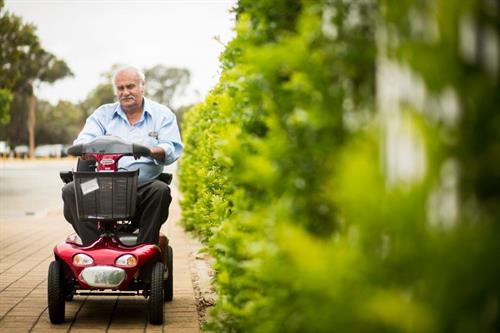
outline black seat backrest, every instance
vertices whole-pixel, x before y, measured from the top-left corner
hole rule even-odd
[[[95,172],[96,168],[96,161],[92,159],[88,160],[78,159],[77,166],[77,171],[88,171]]]
[[[96,168],[96,161],[94,160],[86,160],[78,159],[77,164],[77,171],[86,171],[95,172]],[[60,173],[60,177],[62,181],[66,184],[72,181],[73,181],[73,172],[71,171],[61,171]]]

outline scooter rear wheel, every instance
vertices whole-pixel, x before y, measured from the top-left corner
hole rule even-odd
[[[50,321],[54,324],[58,324],[64,322],[65,316],[65,302],[64,279],[63,264],[59,261],[56,260],[51,262],[49,266],[48,275],[48,308]]]
[[[152,269],[151,276],[151,285],[150,294],[148,302],[149,322],[153,324],[159,325],[163,323],[164,311],[164,296],[163,289],[164,283],[163,279],[164,267],[162,262],[156,262]]]
[[[173,300],[173,250],[171,246],[168,246],[166,255],[167,257],[167,261],[166,259],[167,264],[168,276],[166,280],[165,278],[164,285],[164,290],[165,296],[164,294],[165,299],[164,300],[165,302],[169,302]]]

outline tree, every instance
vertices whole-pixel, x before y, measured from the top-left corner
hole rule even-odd
[[[112,103],[115,99],[112,83],[108,82],[98,84],[90,93],[89,93],[87,97],[84,101],[80,103],[81,108],[85,116],[89,115],[98,107],[103,104]]]
[[[26,123],[28,112],[28,100],[19,94],[12,94],[13,98],[10,104],[10,108],[11,112],[8,113],[10,120],[8,124],[3,124],[0,128],[0,136],[1,140],[8,141],[12,146],[19,145],[25,145],[28,141],[28,133]]]
[[[80,130],[84,119],[80,107],[68,101],[60,101],[54,106],[45,101],[39,101],[36,112],[38,112],[36,116],[39,121],[37,122],[35,134],[38,142],[45,144],[50,144],[59,143],[68,144],[72,142]]]
[[[5,101],[9,101],[9,94],[16,94],[28,101],[28,113],[25,122],[27,125],[30,151],[30,155],[33,156],[35,144],[36,106],[36,98],[35,93],[42,82],[52,83],[61,78],[72,75],[71,71],[66,63],[43,49],[36,34],[36,27],[30,24],[24,24],[19,17],[2,10],[0,17],[0,40],[2,44],[0,63],[3,75],[0,79],[0,88],[6,91],[3,105],[0,105],[0,111],[4,112],[0,116],[7,124],[9,120],[9,115],[5,113],[10,107],[4,105],[9,105]],[[0,4],[0,11],[3,7],[3,1]]]
[[[190,81],[190,74],[189,70],[182,68],[167,67],[163,65],[159,64],[145,70],[146,79],[146,94],[158,102],[167,106],[173,110],[172,104],[175,97],[182,94]]]
[[[9,116],[9,112],[10,104],[13,98],[12,94],[8,90],[4,89],[0,89],[0,124],[7,124],[10,120]]]
[[[30,156],[34,156],[35,142],[36,110],[36,104],[37,100],[34,93],[39,87],[42,82],[52,83],[59,79],[72,74],[69,68],[65,62],[56,58],[55,56],[40,48],[34,52],[35,56],[27,65],[25,72],[25,77],[29,78],[25,83],[27,86],[27,91],[32,91],[27,97],[29,100],[29,109],[27,122],[29,141]]]
[[[35,34],[35,29],[32,25],[24,24],[19,17],[10,14],[3,9],[3,1],[0,1],[0,43],[2,46],[0,49],[0,67],[1,71],[0,80],[0,124],[5,125],[9,123],[10,119],[9,113],[10,107],[13,97],[13,90],[18,82],[22,77],[22,69],[24,65],[29,58],[29,50],[38,44],[38,40]]]

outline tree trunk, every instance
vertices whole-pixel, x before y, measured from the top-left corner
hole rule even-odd
[[[29,97],[28,107],[29,106],[27,122],[28,135],[29,141],[29,156],[34,159],[35,143],[35,136],[36,114],[36,97],[33,95]]]

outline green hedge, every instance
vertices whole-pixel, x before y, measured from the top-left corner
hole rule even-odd
[[[186,113],[183,131],[186,148],[180,171],[184,225],[203,238],[209,252],[217,259],[215,284],[219,297],[206,328],[213,331],[244,332],[492,332],[500,330],[500,298],[499,294],[500,212],[500,129],[498,69],[498,15],[488,2],[472,1],[466,6],[454,0],[392,1],[238,1],[236,35],[220,58],[224,68],[219,83],[204,101]],[[413,75],[416,92],[421,85],[425,92],[421,102],[400,95],[396,113],[385,110],[383,85],[400,85],[380,74],[388,62]],[[468,22],[497,37],[496,63],[479,52],[477,58],[466,58],[460,44]],[[410,155],[397,155],[402,145]],[[450,115],[450,111],[459,108],[459,115]]]

